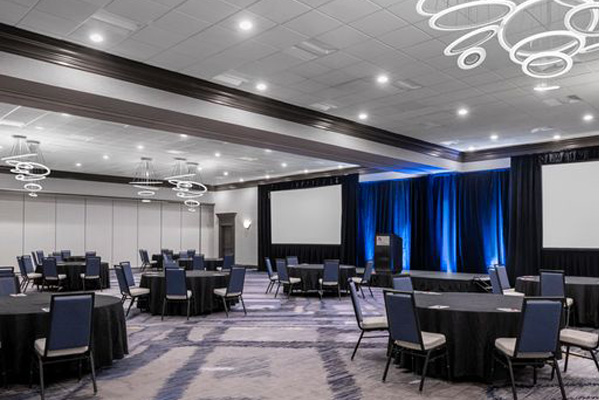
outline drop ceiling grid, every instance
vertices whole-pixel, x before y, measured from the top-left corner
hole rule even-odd
[[[240,89],[255,92],[254,83],[264,80],[269,86],[266,96],[308,107],[318,102],[337,106],[326,112],[352,120],[362,111],[369,113],[368,124],[436,143],[454,142],[452,147],[463,150],[472,145],[481,148],[549,140],[557,132],[566,137],[583,136],[595,131],[581,122],[581,116],[587,111],[597,115],[598,59],[577,65],[566,77],[555,81],[562,86],[560,91],[538,95],[531,90],[538,82],[524,75],[494,40],[487,43],[488,60],[476,70],[464,71],[456,67],[455,58],[442,56],[443,48],[458,36],[430,29],[425,18],[416,13],[413,0],[262,0],[258,1],[192,0],[157,1],[145,0],[82,1],[74,0],[4,1],[0,7],[0,21],[110,52],[129,58],[210,80],[219,74],[231,72],[247,79]],[[84,34],[93,14],[103,10],[135,22],[139,28],[131,34],[123,34],[116,29],[103,45],[92,45]],[[304,62],[288,54],[291,46],[308,39],[315,39],[339,49],[334,54]],[[402,91],[393,85],[381,88],[375,85],[373,76],[383,72],[389,73],[392,81],[409,79],[424,87],[411,91]],[[549,97],[563,98],[576,93],[583,101],[560,110],[545,105],[542,100]],[[548,115],[563,115],[553,123],[554,130],[532,135],[530,130],[547,123]],[[251,18],[255,24],[253,32],[239,32],[236,25],[241,18]],[[469,107],[471,112],[468,118],[460,120],[451,115],[461,106]],[[527,31],[539,16],[534,8],[521,28]],[[573,78],[582,75],[588,78],[588,86],[573,83]],[[412,102],[422,103],[423,111],[402,108]],[[502,140],[493,144],[488,138],[493,130]],[[529,125],[515,122],[529,120]],[[531,104],[524,107],[524,98]]]

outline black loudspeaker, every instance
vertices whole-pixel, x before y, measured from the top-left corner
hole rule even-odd
[[[402,263],[403,257],[403,253],[402,238],[394,234],[376,234],[375,239],[374,262],[375,270],[381,272],[390,272],[394,274],[400,273],[403,267]]]

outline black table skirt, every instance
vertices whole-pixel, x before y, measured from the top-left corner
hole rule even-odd
[[[211,271],[216,271],[217,267],[221,267],[224,261],[220,258],[205,258],[204,265],[205,263],[205,269]],[[179,265],[187,270],[192,270],[192,259],[179,259],[179,254],[174,254],[173,259],[178,261]],[[163,258],[160,254],[155,254],[151,256],[151,261],[156,262],[156,266],[159,270],[163,268]]]
[[[490,376],[495,340],[500,337],[516,337],[518,333],[522,298],[489,294],[465,293],[416,294],[415,297],[421,329],[430,332],[441,333],[446,336],[451,368],[452,379],[464,379],[487,380]],[[437,361],[431,365],[431,374],[446,378],[446,371],[443,361]],[[406,357],[404,361],[407,367],[412,366],[412,357]],[[438,305],[448,305],[448,309],[434,309],[429,307]],[[498,310],[498,308],[515,309],[519,312],[510,312]],[[417,371],[421,371],[421,362],[415,359]]]
[[[486,275],[462,273],[451,273],[428,271],[415,270],[405,271],[402,275],[410,274],[413,287],[415,290],[424,291],[447,292],[465,292],[482,293],[484,291],[481,285],[481,279],[489,279]],[[389,273],[383,273],[379,272],[372,275],[372,285],[382,287],[392,287],[393,278],[400,275],[393,275]]]
[[[29,379],[29,368],[35,339],[46,336],[49,322],[49,313],[42,311],[42,307],[49,307],[51,294],[31,292],[25,297],[0,297],[0,337],[2,341],[2,350],[6,365],[7,378],[10,383],[26,383]],[[128,352],[128,340],[124,312],[119,298],[101,295],[95,295],[93,348],[96,368],[111,366],[114,360],[123,358]],[[51,375],[59,375],[67,370],[72,371],[72,366],[67,363],[63,367],[59,363],[48,370]]]
[[[80,262],[74,261],[69,262],[63,262],[57,263],[57,270],[59,274],[66,274],[66,282],[63,283],[65,291],[78,291],[83,290],[83,283],[80,274],[85,272],[85,261]],[[108,263],[102,261],[100,268],[100,279],[102,284],[102,288],[105,289],[110,288],[110,272]],[[97,281],[91,280],[86,282],[86,289],[100,289]],[[42,280],[40,278],[33,283],[42,285]],[[41,267],[37,267],[36,272],[42,272]]]
[[[224,309],[221,300],[214,295],[213,289],[227,287],[229,278],[229,274],[225,272],[199,271],[189,271],[187,274],[187,288],[193,292],[192,301],[193,304],[191,312],[192,315],[206,314]],[[152,272],[150,273],[143,273],[141,278],[140,287],[149,288],[150,294],[146,304],[141,298],[138,304],[141,309],[146,309],[154,315],[160,315],[162,312],[162,308],[165,291],[165,285],[164,274],[161,272]],[[167,302],[166,315],[186,315],[186,302]]]
[[[291,266],[288,268],[290,276],[301,278],[302,282],[300,288],[304,291],[317,291],[320,289],[319,280],[323,275],[323,265],[319,264],[304,264],[296,266]],[[341,290],[346,291],[347,289],[347,280],[352,277],[356,276],[356,267],[348,265],[340,265],[339,282],[340,282]]]
[[[566,296],[574,299],[574,305],[571,311],[573,325],[598,328],[599,281],[598,278],[587,277],[567,276],[565,279],[565,286]],[[516,279],[515,289],[529,296],[535,296],[539,295],[539,276],[529,276],[525,277],[520,277]]]

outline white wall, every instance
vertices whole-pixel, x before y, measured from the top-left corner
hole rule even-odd
[[[213,254],[218,255],[218,219],[216,215],[222,213],[236,213],[235,222],[235,259],[236,263],[250,265],[258,265],[258,237],[257,233],[258,193],[258,187],[252,187],[241,189],[213,192],[214,208],[214,228],[215,236]],[[249,229],[243,228],[243,220],[249,219],[253,222]]]
[[[54,250],[69,249],[75,254],[82,254],[86,250],[95,250],[102,259],[112,264],[128,260],[134,265],[139,265],[138,248],[146,248],[150,254],[159,252],[161,248],[171,248],[175,250],[193,248],[200,251],[207,250],[213,251],[214,247],[201,240],[201,212],[191,213],[184,207],[177,203],[155,202],[145,204],[136,199],[108,198],[53,194],[42,194],[37,198],[32,198],[23,193],[0,191],[0,232],[2,236],[0,243],[0,265],[11,265],[16,267],[16,256],[40,249],[46,252]]]

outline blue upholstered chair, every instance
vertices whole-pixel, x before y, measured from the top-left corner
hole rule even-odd
[[[180,251],[179,254],[179,259],[187,259],[188,257],[188,252],[186,251]]]
[[[450,370],[445,335],[437,333],[427,332],[421,330],[415,307],[414,293],[385,291],[384,295],[391,345],[382,380],[385,382],[391,360],[396,352],[410,354],[417,357],[425,358],[419,387],[419,391],[422,391],[429,362],[441,358],[445,358],[448,377],[450,379]]]
[[[139,253],[141,262],[141,270],[144,271],[148,268],[154,268],[158,265],[156,261],[151,261],[147,250],[143,249],[139,249]]]
[[[352,353],[351,360],[353,360],[363,338],[373,338],[388,337],[387,331],[388,327],[386,316],[374,317],[364,317],[362,311],[355,284],[355,282],[350,278],[348,282],[352,303],[358,326],[361,331],[361,333]],[[384,335],[369,336],[367,337],[363,335],[370,332],[385,332],[387,333]]]
[[[163,261],[163,268],[165,264],[169,262],[173,262],[173,258],[172,253],[167,252],[163,252],[165,253],[162,253]]]
[[[36,272],[31,257],[27,255],[22,256],[17,256],[17,260],[20,272],[21,278],[21,292],[25,293],[29,284],[34,282],[35,279],[43,279],[43,273]]]
[[[366,263],[364,272],[362,277],[353,277],[351,278],[353,282],[358,288],[361,292],[364,300],[365,296],[362,287],[366,285],[367,286],[372,297],[373,297],[373,293],[371,289],[371,279],[373,271],[373,261],[369,259]]]
[[[57,265],[57,261],[55,257],[47,257],[42,260],[43,287],[50,289],[50,287],[53,287],[60,291],[62,282],[66,279],[66,274],[58,274]]]
[[[494,358],[504,366],[508,368],[513,392],[513,398],[517,400],[517,396],[514,375],[513,366],[534,366],[534,386],[537,382],[536,369],[545,365],[549,365],[553,368],[552,376],[556,370],[559,385],[563,399],[567,398],[565,392],[560,371],[557,361],[557,353],[559,349],[559,337],[562,311],[563,307],[563,300],[555,298],[525,298],[523,303],[521,312],[520,331],[517,337],[501,338],[496,339],[495,346]]]
[[[503,293],[499,275],[497,269],[493,267],[489,269],[489,275],[491,283],[492,289],[492,293],[494,294],[498,294],[502,295]]]
[[[192,291],[187,289],[186,274],[185,270],[177,268],[166,268],[164,272],[165,276],[165,296],[163,300],[161,320],[165,319],[164,318],[167,302],[187,302],[187,319],[189,320],[191,308]]]
[[[559,297],[563,299],[567,311],[566,320],[566,325],[568,326],[570,322],[570,310],[574,303],[573,299],[566,296],[564,271],[560,270],[540,270],[540,276],[539,295],[542,297]]]
[[[37,339],[34,343],[34,356],[31,364],[30,383],[33,376],[34,366],[38,368],[42,400],[45,398],[44,374],[44,366],[55,363],[88,360],[92,379],[94,394],[97,393],[93,348],[91,341],[93,332],[94,293],[81,293],[75,294],[53,295],[51,301],[48,333],[47,337]],[[81,376],[81,363],[79,371]]]
[[[278,278],[276,291],[274,297],[277,297],[278,292],[282,284],[283,286],[288,285],[289,289],[288,290],[288,298],[292,293],[295,286],[296,285],[301,283],[301,279],[297,277],[290,277],[287,264],[286,265],[286,260],[282,259],[276,259],[276,264],[277,274]]]
[[[19,291],[16,277],[13,272],[12,274],[4,273],[0,275],[0,297],[9,295],[19,293]]]
[[[85,255],[86,259],[88,257],[94,257],[98,254],[97,253],[96,251],[85,251]]]
[[[15,267],[9,266],[0,266],[0,277],[8,276],[11,277],[15,277],[14,268]]]
[[[276,272],[275,274],[272,267],[271,261],[269,257],[265,257],[265,265],[266,267],[269,280],[269,283],[266,290],[265,294],[270,292],[278,280],[278,276]]]
[[[495,268],[498,274],[498,275],[502,289],[503,294],[505,295],[520,296],[524,296],[524,293],[518,292],[513,288],[511,288],[507,271],[506,267],[503,265],[496,265]]]
[[[288,266],[294,266],[299,264],[299,261],[297,256],[287,256],[286,258],[286,262]]]
[[[204,255],[200,254],[201,255],[193,255],[191,256],[192,260],[192,269],[195,270],[205,270]]]
[[[60,253],[62,260],[65,260],[71,257],[71,251],[69,250],[61,250]]]
[[[187,252],[187,258],[192,259],[196,254],[196,250],[194,249],[188,249]]]
[[[82,280],[82,285],[84,292],[86,289],[86,282],[97,281],[101,291],[103,289],[101,280],[100,275],[101,261],[100,257],[86,255],[86,259],[85,272],[81,273],[80,277]]]
[[[127,317],[135,301],[144,296],[149,296],[150,290],[146,288],[136,288],[129,262],[123,262],[115,266],[115,271],[121,295],[121,303],[124,303],[128,299],[132,299],[127,310],[126,315]]]
[[[401,275],[403,276],[394,277],[393,280],[393,289],[399,291],[407,292],[411,292],[415,289],[413,289],[411,277],[408,275]]]
[[[180,269],[179,264],[173,260],[172,259],[170,260],[164,260],[163,262],[163,266],[164,270],[171,269]]]
[[[56,262],[64,262],[64,260],[60,251],[55,251],[48,257],[51,257],[55,258]]]
[[[321,299],[325,288],[337,289],[338,298],[341,302],[341,294],[339,280],[339,260],[325,260],[323,268],[323,277],[319,279],[319,288],[320,286],[319,295]]]
[[[233,300],[239,298],[242,305],[245,316],[247,314],[243,297],[243,293],[246,269],[242,267],[233,267],[230,273],[228,285],[226,288],[220,288],[214,289],[214,294],[222,299],[227,318],[228,316],[228,301]]]
[[[228,255],[224,255],[223,260],[222,270],[229,270],[233,267],[234,263],[234,255],[232,254],[226,254]]]
[[[34,265],[36,267],[40,267],[41,269],[41,260],[42,259],[38,260],[38,256],[36,251],[32,251],[31,253],[31,257]]]
[[[598,370],[599,369],[597,352],[598,354],[599,338],[598,333],[565,328],[561,330],[559,338],[561,346],[566,346],[564,368],[565,373],[567,370],[571,347],[576,347],[590,353],[590,357],[594,362]],[[582,358],[588,358],[579,354],[575,354]]]

